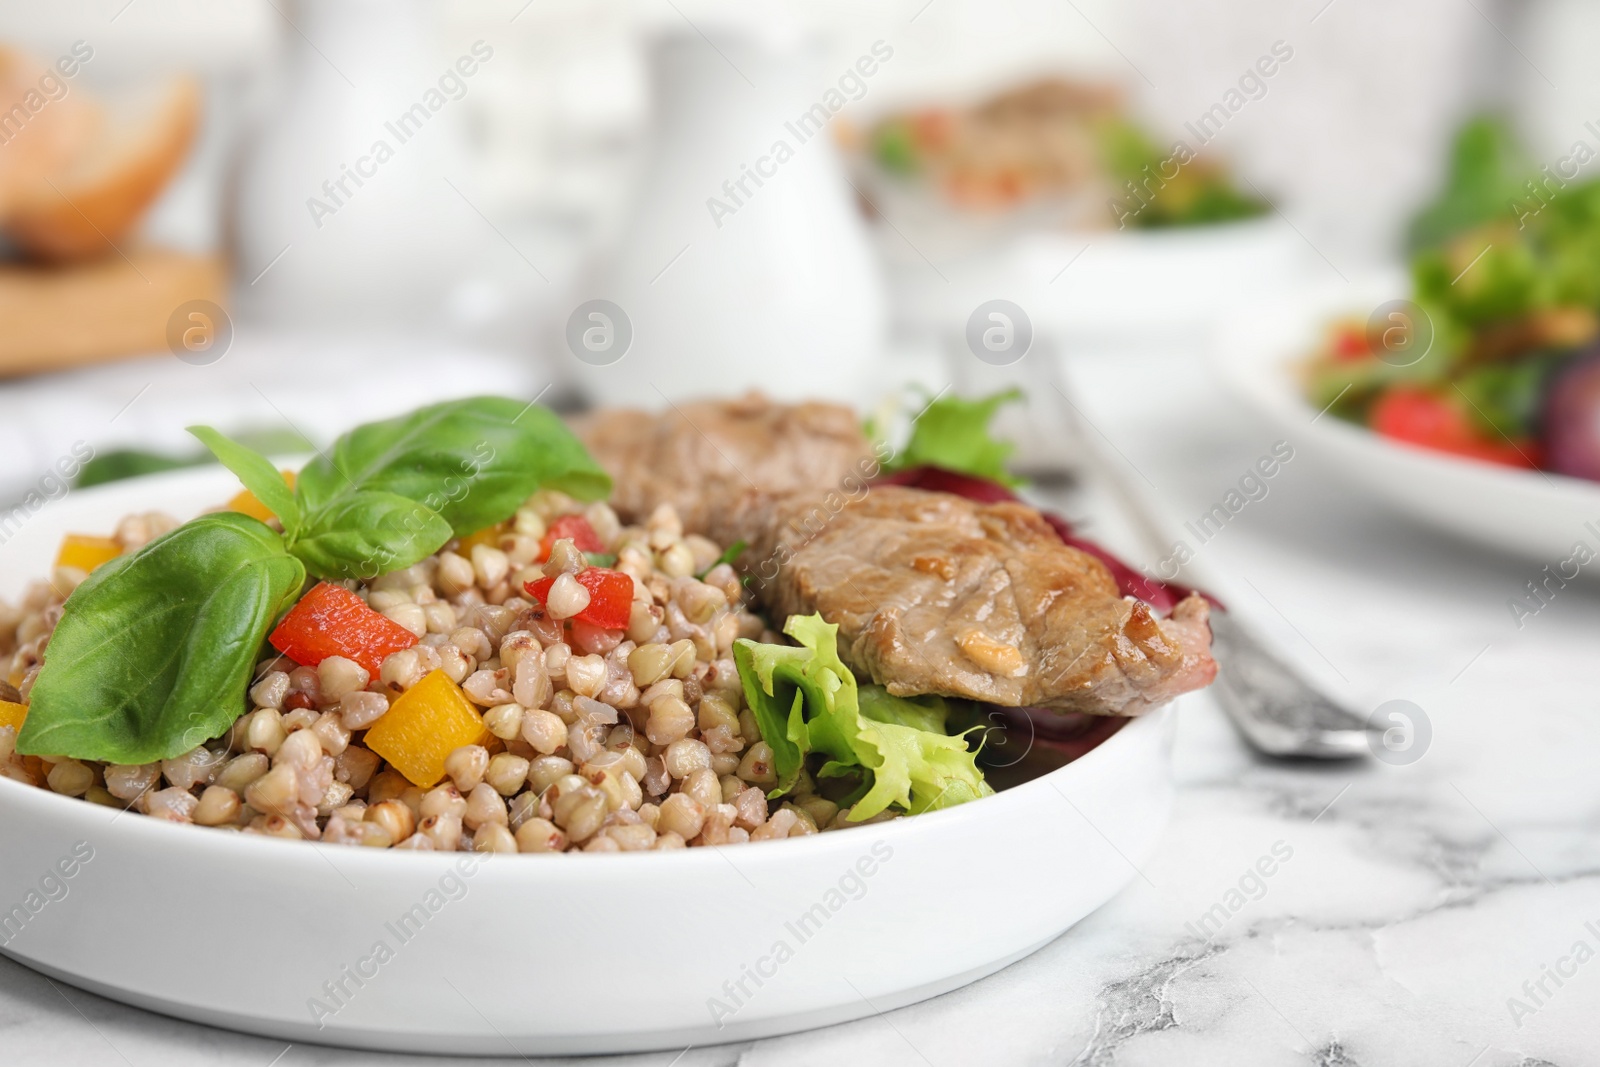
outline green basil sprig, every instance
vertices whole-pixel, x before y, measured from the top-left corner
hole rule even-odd
[[[539,487],[558,488],[582,499],[602,498],[610,489],[610,480],[556,416],[543,408],[502,397],[475,397],[432,405],[400,417],[363,425],[340,437],[329,450],[305,465],[291,493],[268,459],[206,427],[190,428],[283,523],[286,545],[318,578],[363,580],[410,565],[438,550],[452,536],[464,536],[506,518]]]
[[[242,484],[279,518],[286,532],[298,530],[300,522],[299,507],[295,496],[276,467],[263,455],[207,426],[196,426],[188,428],[217,458],[226,467],[239,478]]]
[[[582,499],[603,498],[611,481],[561,422],[548,410],[505,398],[481,397],[447,402],[352,430],[302,471],[292,491],[267,458],[205,426],[190,429],[279,519],[284,533],[232,511],[203,516],[96,570],[68,599],[34,685],[18,751],[137,764],[178,755],[222,733],[242,712],[253,666],[274,621],[298,598],[307,577],[366,580],[424,559],[451,539],[502,521],[539,488],[558,488]]]
[[[285,551],[280,536],[258,520],[236,512],[205,515],[98,569],[73,591],[46,650],[46,662],[31,691],[29,710],[16,744],[19,751],[138,764],[174,756],[224,732],[240,714],[255,658],[274,620],[299,597],[306,577],[302,563]]]
[[[339,508],[346,497],[364,491],[388,491],[422,504],[443,516],[456,536],[468,535],[509,516],[534,490],[543,487],[562,490],[582,499],[600,499],[610,491],[610,480],[558,418],[547,409],[500,397],[477,397],[429,406],[407,415],[362,426],[339,438],[330,451],[312,460],[301,473],[295,492],[308,512]]]
[[[315,522],[286,539],[289,550],[303,560],[311,573],[321,578],[369,580],[385,572],[406,567],[433,553],[453,536],[450,524],[434,510],[398,494],[379,491],[362,491],[345,496],[332,506],[315,513]]]

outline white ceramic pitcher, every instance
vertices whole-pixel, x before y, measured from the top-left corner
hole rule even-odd
[[[818,40],[803,33],[761,26],[701,26],[706,36],[686,26],[664,30],[654,45],[656,137],[635,211],[614,252],[588,286],[574,294],[573,307],[597,299],[612,301],[627,316],[632,338],[625,356],[588,353],[567,339],[584,335],[570,325],[561,344],[582,387],[598,402],[661,406],[665,399],[759,388],[776,397],[828,396],[866,406],[874,366],[881,357],[886,329],[885,297],[880,272],[830,133],[816,118],[800,121],[834,84]]]
[[[447,179],[470,189],[461,128],[465,108],[455,93],[480,92],[481,73],[465,78],[451,64],[457,58],[429,42],[434,8],[424,0],[299,0],[294,5],[289,61],[280,94],[244,151],[234,202],[234,239],[242,309],[288,326],[350,327],[398,332],[442,323],[447,296],[469,270],[475,253],[496,241]],[[465,41],[458,48],[476,70],[492,53],[492,43],[473,54]],[[445,76],[451,95],[439,88]]]

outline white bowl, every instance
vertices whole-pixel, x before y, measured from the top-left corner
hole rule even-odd
[[[1235,315],[1218,333],[1213,361],[1233,393],[1281,432],[1289,442],[1329,463],[1342,478],[1414,519],[1457,536],[1549,564],[1569,558],[1578,539],[1592,544],[1594,536],[1585,524],[1600,516],[1600,485],[1563,475],[1509,468],[1402,443],[1320,412],[1305,399],[1296,369],[1314,349],[1329,322],[1342,315],[1365,315],[1382,303],[1407,296],[1411,286],[1403,276],[1383,274],[1346,286],[1305,289],[1288,298]]]
[[[1031,953],[1108,900],[1153,852],[1171,806],[1172,708],[1132,722],[1083,758],[1042,778],[965,806],[884,824],[752,846],[659,853],[516,856],[392,852],[283,841],[175,825],[0,781],[0,951],[48,975],[117,1000],[178,1017],[285,1039],[408,1052],[529,1055],[667,1049],[755,1038],[862,1017],[958,988]],[[0,550],[4,592],[14,596],[28,576],[42,574],[63,531],[107,531],[123,513],[158,506],[184,516],[235,491],[232,476],[210,469],[161,475],[77,493],[47,505]]]
[[[1281,218],[1273,215],[1233,222],[1158,230],[1096,231],[1033,230],[943,256],[919,236],[909,236],[912,248],[892,232],[883,239],[896,308],[903,326],[952,338],[965,359],[962,335],[970,315],[983,302],[1002,297],[1020,305],[1031,319],[1035,335],[1065,343],[1119,351],[1192,343],[1213,328],[1220,314],[1245,298],[1256,301],[1306,273],[1308,252],[1303,241]],[[938,266],[934,271],[922,254]]]

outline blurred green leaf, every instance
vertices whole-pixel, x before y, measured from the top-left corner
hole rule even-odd
[[[1162,149],[1139,125],[1124,118],[1115,117],[1102,120],[1097,127],[1101,161],[1112,178],[1116,193],[1130,209],[1137,207],[1126,192],[1127,181],[1148,192],[1150,199],[1129,218],[1133,226],[1147,229],[1209,224],[1251,217],[1266,212],[1267,204],[1239,190],[1218,165],[1201,158],[1184,162],[1170,149]]]
[[[216,463],[216,458],[204,450],[174,454],[142,449],[119,449],[97,455],[84,464],[74,484],[76,488],[86,488],[148,474]],[[247,431],[234,435],[234,440],[266,455],[294,454],[312,451],[314,446],[299,433],[291,430],[266,429]]]
[[[124,449],[98,454],[83,465],[75,483],[76,488],[86,488],[152,473],[203,465],[215,461],[207,452],[179,457],[148,451]]]
[[[1472,416],[1484,429],[1515,439],[1531,436],[1536,432],[1539,409],[1546,381],[1553,366],[1564,358],[1560,354],[1548,353],[1510,363],[1491,364],[1476,368],[1462,375],[1456,384],[1471,402]]]
[[[1498,218],[1513,218],[1512,201],[1528,196],[1522,187],[1533,167],[1518,147],[1506,123],[1496,116],[1483,115],[1466,122],[1454,138],[1444,186],[1437,198],[1413,219],[1406,242],[1413,251],[1436,247],[1470,229]]]
[[[908,122],[901,120],[886,123],[876,131],[873,143],[873,152],[880,165],[889,172],[902,175],[909,174],[918,169],[919,163],[912,130]]]

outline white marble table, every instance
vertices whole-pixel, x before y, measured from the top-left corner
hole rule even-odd
[[[1595,589],[1571,587],[1520,632],[1505,603],[1539,567],[1454,543],[1390,517],[1333,482],[1303,447],[1270,489],[1203,549],[1207,563],[1229,575],[1235,601],[1299,661],[1365,710],[1402,698],[1423,708],[1434,730],[1427,754],[1413,765],[1272,765],[1249,755],[1209,703],[1195,706],[1180,727],[1178,810],[1162,849],[1116,900],[1037,954],[974,986],[886,1016],[752,1044],[585,1061],[596,1064],[771,1067],[824,1063],[959,1067],[976,1064],[1388,1067],[1570,1067],[1600,1058],[1600,896],[1600,789],[1592,770],[1600,743],[1600,606]],[[446,1062],[357,1053],[236,1035],[154,1016],[60,985],[0,958],[0,1064],[252,1067]],[[1084,372],[1087,405],[1097,424],[1156,485],[1177,516],[1200,514],[1272,443],[1272,435],[1215,392],[1189,358],[1101,361]],[[188,966],[236,967],[221,931],[174,947]],[[1289,856],[1258,882],[1245,875],[1274,850]],[[1228,915],[1208,941],[1192,932],[1206,913]]]

